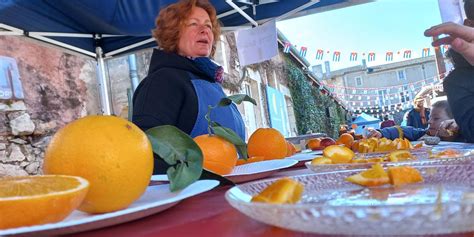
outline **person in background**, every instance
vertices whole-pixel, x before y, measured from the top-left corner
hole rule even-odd
[[[416,97],[414,101],[414,107],[413,109],[409,111],[407,118],[407,126],[409,126],[417,128],[427,128],[428,124],[428,121],[430,113],[429,109],[424,107],[424,99],[422,98],[418,98]]]
[[[380,127],[382,129],[387,127],[391,127],[396,125],[394,121],[391,119],[389,119],[388,115],[385,115],[383,119],[384,121],[381,122]]]
[[[444,123],[451,123],[453,116],[449,104],[446,100],[442,100],[433,104],[432,107],[431,116],[428,122],[430,128],[426,129],[422,128],[417,128],[410,126],[398,126],[385,128],[378,130],[373,129],[369,130],[368,138],[373,137],[379,138],[384,137],[392,140],[400,137],[400,132],[403,133],[403,137],[411,141],[415,141],[419,139],[425,135],[434,136],[439,136],[441,139],[446,141],[461,140],[457,129],[447,129],[446,126],[443,126]]]
[[[454,121],[442,125],[447,129],[453,129],[458,127],[461,133],[467,142],[474,143],[474,67],[474,27],[474,0],[465,0],[464,5],[465,12],[467,17],[464,21],[464,26],[449,22],[434,26],[425,31],[425,35],[437,37],[443,34],[449,35],[436,40],[431,44],[436,47],[442,44],[448,44],[452,47],[449,52],[454,68],[444,80],[443,85],[454,116]]]
[[[173,125],[193,137],[208,133],[208,123],[205,117],[209,106],[215,106],[222,98],[226,97],[221,85],[223,78],[223,68],[216,64],[211,59],[215,51],[215,45],[220,33],[220,28],[217,20],[215,8],[206,0],[181,0],[161,10],[156,20],[156,27],[152,33],[159,46],[158,50],[154,49],[147,77],[141,81],[133,96],[133,112],[132,121],[143,130],[162,125]],[[245,140],[245,128],[243,120],[235,104],[229,106],[215,108],[210,115],[212,120],[236,132],[241,138]],[[155,173],[165,172],[167,165],[155,165]]]

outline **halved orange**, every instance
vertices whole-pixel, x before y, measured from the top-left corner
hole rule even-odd
[[[0,229],[4,229],[58,222],[65,218],[80,205],[86,195],[90,183],[84,178],[74,176],[54,175],[43,175],[41,176],[6,177],[0,179]]]
[[[302,184],[297,181],[290,178],[283,178],[276,181],[267,187],[262,191],[258,194],[253,197],[251,201],[254,202],[262,202],[276,204],[292,204],[298,202],[301,198],[304,188]]]
[[[415,159],[415,157],[407,150],[396,150],[398,151],[394,151],[389,154],[389,160],[392,162],[396,162],[410,160]]]
[[[389,179],[388,175],[383,168],[379,163],[375,163],[377,164],[372,165],[372,168],[357,174],[347,177],[346,180],[353,183],[364,186],[378,186],[382,185],[387,184],[389,183]]]
[[[412,167],[408,166],[399,166],[397,167],[389,167],[388,170],[388,175],[390,179],[390,182],[392,185],[399,186],[406,184],[413,183],[422,182],[423,178],[418,170]]]
[[[253,156],[255,157],[251,157],[246,160],[242,159],[238,159],[236,165],[243,165],[245,164],[257,162],[264,161],[265,157],[263,156]]]

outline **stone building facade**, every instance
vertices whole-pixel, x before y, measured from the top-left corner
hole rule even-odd
[[[0,100],[0,176],[9,175],[23,175],[40,173],[45,149],[52,135],[58,129],[71,121],[89,114],[98,114],[100,110],[100,105],[96,79],[95,62],[90,59],[68,53],[63,50],[46,45],[19,36],[0,36],[0,56],[14,59],[20,79],[24,98],[4,98]],[[3,76],[0,80],[10,80],[12,66],[0,68]]]

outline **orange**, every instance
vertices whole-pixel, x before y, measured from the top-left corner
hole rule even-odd
[[[342,133],[344,134],[341,134],[338,140],[341,144],[344,144],[347,148],[351,148],[353,143],[354,143],[354,138],[351,134],[347,133]]]
[[[44,174],[58,174],[80,176],[90,181],[90,189],[84,201],[79,209],[89,213],[104,213],[124,209],[141,196],[145,191],[150,181],[153,169],[153,154],[152,147],[145,133],[132,123],[124,119],[113,116],[87,116],[70,123],[58,131],[53,137],[45,152],[44,169]]]
[[[297,181],[290,178],[283,178],[276,181],[267,187],[262,191],[251,199],[252,202],[262,202],[276,204],[294,204],[300,200],[304,189],[303,185]]]
[[[321,139],[319,138],[312,138],[314,139],[310,139],[307,143],[307,148],[312,150],[316,150],[321,149],[321,143],[320,145]]]
[[[238,157],[237,151],[234,145],[226,140],[216,135],[211,135],[206,134],[195,137],[194,140],[200,148],[203,154],[203,167],[208,170],[218,174],[223,175],[231,173],[236,165]]]
[[[375,163],[377,164],[372,165],[372,168],[357,174],[347,177],[346,180],[353,183],[364,186],[378,186],[386,184],[390,183],[389,182],[389,177],[387,173],[379,163]]]
[[[389,167],[388,169],[388,173],[390,180],[391,185],[400,186],[406,184],[413,183],[422,182],[423,178],[418,170],[412,167],[408,166],[401,166],[397,167]]]
[[[396,151],[392,151],[389,155],[389,160],[392,162],[397,162],[409,160],[414,159],[414,158],[410,152],[406,150],[398,150]]]
[[[323,156],[331,159],[331,160],[333,164],[344,163],[348,163],[354,158],[355,154],[352,150],[344,146],[336,145],[332,145],[327,147],[323,150]]]
[[[248,144],[248,153],[249,157],[256,156],[261,156],[265,157],[265,160],[277,159],[281,159],[287,156],[287,145],[286,141],[284,137],[278,130],[271,128],[259,128],[249,137]]]
[[[4,229],[25,226],[37,225],[61,221],[80,205],[86,195],[89,186],[89,182],[82,178],[74,176],[46,175],[41,176],[9,177],[0,178],[0,229]]]
[[[242,159],[238,159],[236,165],[241,165],[251,163],[257,162],[264,161],[264,157],[262,156],[258,156],[254,157],[251,157],[246,160]]]
[[[294,144],[288,141],[286,141],[287,143],[287,154],[286,156],[288,157],[293,155],[297,153],[296,148]]]

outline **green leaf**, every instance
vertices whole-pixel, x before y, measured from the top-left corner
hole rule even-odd
[[[237,104],[241,104],[243,101],[247,101],[252,103],[255,105],[256,105],[256,101],[252,98],[249,96],[245,94],[234,94],[236,95],[232,95],[225,98],[222,98],[219,103],[218,106],[227,106],[231,104],[233,102]]]
[[[236,145],[236,147],[239,153],[242,157],[241,158],[245,160],[249,159],[248,158],[247,147],[247,145]]]
[[[225,127],[219,126],[214,126],[211,128],[215,131],[213,132],[220,137],[224,138],[226,140],[235,145],[245,145],[246,143],[231,129]]]
[[[213,128],[215,135],[221,137],[226,140],[235,145],[239,153],[242,157],[242,158],[246,160],[248,156],[247,153],[247,144],[232,130],[228,128],[220,126],[215,126],[211,127]]]
[[[167,174],[170,181],[170,189],[172,192],[183,189],[198,179],[202,172],[203,155],[199,147],[190,136],[173,126],[169,125],[164,125],[148,129],[145,133],[146,133],[152,145],[154,153],[161,157],[166,163],[173,166],[167,169]]]

